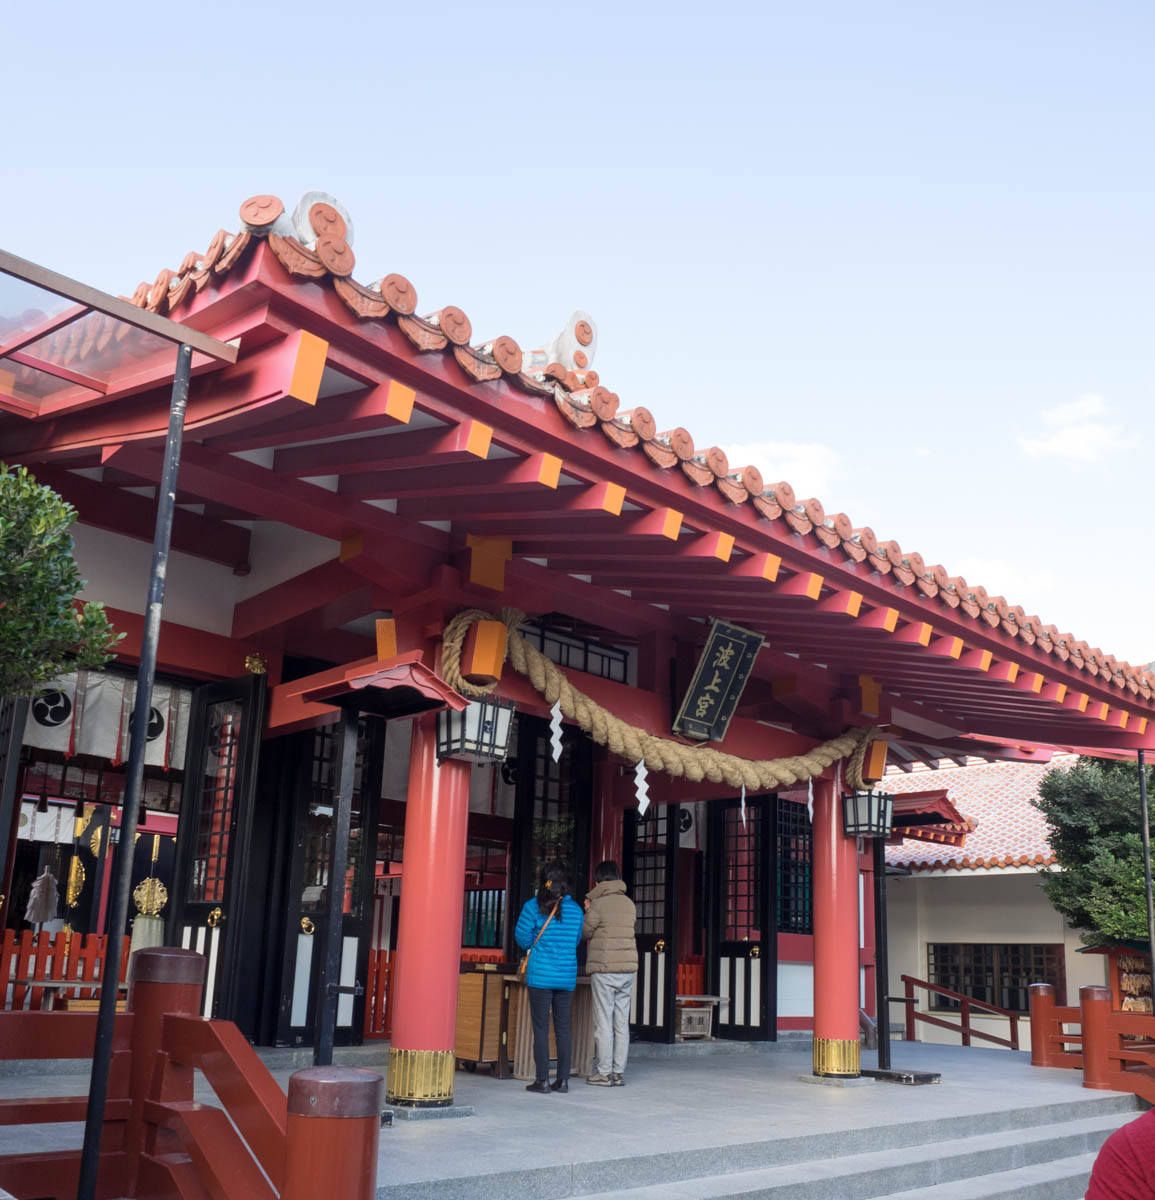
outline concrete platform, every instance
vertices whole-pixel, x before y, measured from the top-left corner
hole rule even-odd
[[[1031,1069],[1028,1054],[897,1042],[891,1051],[895,1068],[942,1072],[939,1086],[915,1088],[883,1083],[848,1089],[809,1086],[798,1079],[809,1068],[809,1046],[800,1040],[794,1047],[651,1057],[644,1052],[631,1058],[623,1088],[595,1088],[575,1079],[567,1096],[527,1094],[522,1082],[459,1071],[456,1101],[476,1110],[471,1120],[400,1122],[382,1130],[377,1200],[538,1200],[591,1195],[637,1200],[758,1196],[822,1200],[901,1194],[950,1197],[1037,1196],[1052,1200],[1080,1196],[1094,1151],[1111,1130],[1139,1113],[1134,1097],[1083,1089],[1077,1071]],[[80,1146],[79,1125],[0,1128],[0,1153]],[[77,1094],[87,1087],[83,1074],[0,1078],[0,1096]],[[284,1065],[273,1071],[282,1087],[295,1067]],[[197,1099],[215,1102],[202,1080]],[[874,1066],[874,1054],[864,1053],[863,1066]]]

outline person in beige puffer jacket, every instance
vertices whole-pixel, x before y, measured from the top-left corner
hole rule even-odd
[[[597,1070],[587,1078],[587,1083],[598,1086],[621,1086],[628,1054],[631,996],[638,964],[635,934],[636,912],[634,903],[629,898],[617,864],[607,859],[594,870],[595,887],[586,896],[583,936],[589,940],[585,969],[591,978]]]

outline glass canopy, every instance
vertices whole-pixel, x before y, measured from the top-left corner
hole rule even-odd
[[[0,410],[31,418],[90,402],[135,382],[144,383],[154,375],[159,383],[175,364],[175,348],[182,343],[222,363],[236,361],[237,348],[0,250]]]

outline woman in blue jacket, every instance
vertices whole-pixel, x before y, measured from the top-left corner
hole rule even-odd
[[[537,894],[525,903],[516,925],[515,938],[521,948],[530,952],[526,979],[528,986],[533,1031],[536,1080],[525,1090],[538,1093],[567,1092],[572,1053],[571,1026],[571,1008],[577,973],[577,950],[582,934],[584,912],[570,896],[564,867],[559,863],[551,863],[546,868]],[[557,1055],[557,1068],[554,1082],[549,1084],[549,1052],[548,1021],[552,1006]]]

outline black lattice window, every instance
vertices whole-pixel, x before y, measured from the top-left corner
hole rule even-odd
[[[565,738],[559,762],[553,760],[550,740],[547,736],[534,739],[534,791],[531,848],[531,877],[535,888],[543,869],[549,862],[558,861],[571,867],[576,860],[576,790],[574,784],[574,743],[572,738]]]
[[[633,896],[637,912],[636,932],[640,935],[664,936],[666,932],[667,864],[667,843],[674,831],[674,815],[679,811],[676,805],[650,806],[646,815],[638,817],[635,846]]]
[[[757,941],[761,939],[761,916],[757,902],[760,865],[757,860],[758,832],[760,809],[752,807],[747,809],[745,824],[738,808],[727,807],[723,813],[722,856],[724,878],[723,939],[730,941]]]
[[[1065,1004],[1065,979],[1064,950],[1062,944],[1003,944],[927,943],[927,981],[1007,1011],[1022,1013],[1029,1012],[1029,986],[1033,983],[1049,983],[1054,985],[1058,1004]],[[959,1011],[960,1001],[931,993],[931,1008],[941,1011]]]
[[[335,727],[325,727],[314,731],[310,759],[310,792],[305,824],[302,887],[300,905],[302,912],[319,912],[326,909],[333,822],[337,740]],[[352,800],[349,842],[344,883],[344,912],[356,915],[364,902],[364,890],[361,886],[361,784],[367,741],[364,720],[359,725]]]
[[[209,706],[207,717],[207,749],[203,774],[198,781],[200,793],[197,836],[189,898],[195,902],[218,903],[223,900],[240,750],[240,737],[244,715],[240,701],[226,700]]]
[[[462,946],[476,948],[499,948],[504,946],[505,901],[509,866],[509,846],[508,842],[470,840],[467,847],[462,940]]]
[[[547,658],[561,666],[581,671],[618,682],[627,682],[629,651],[624,648],[601,643],[553,628],[546,624],[524,624],[520,630],[521,634],[539,649]]]
[[[777,802],[777,892],[776,903],[777,927],[780,932],[806,934],[813,933],[812,902],[812,830],[805,806],[780,798]]]

